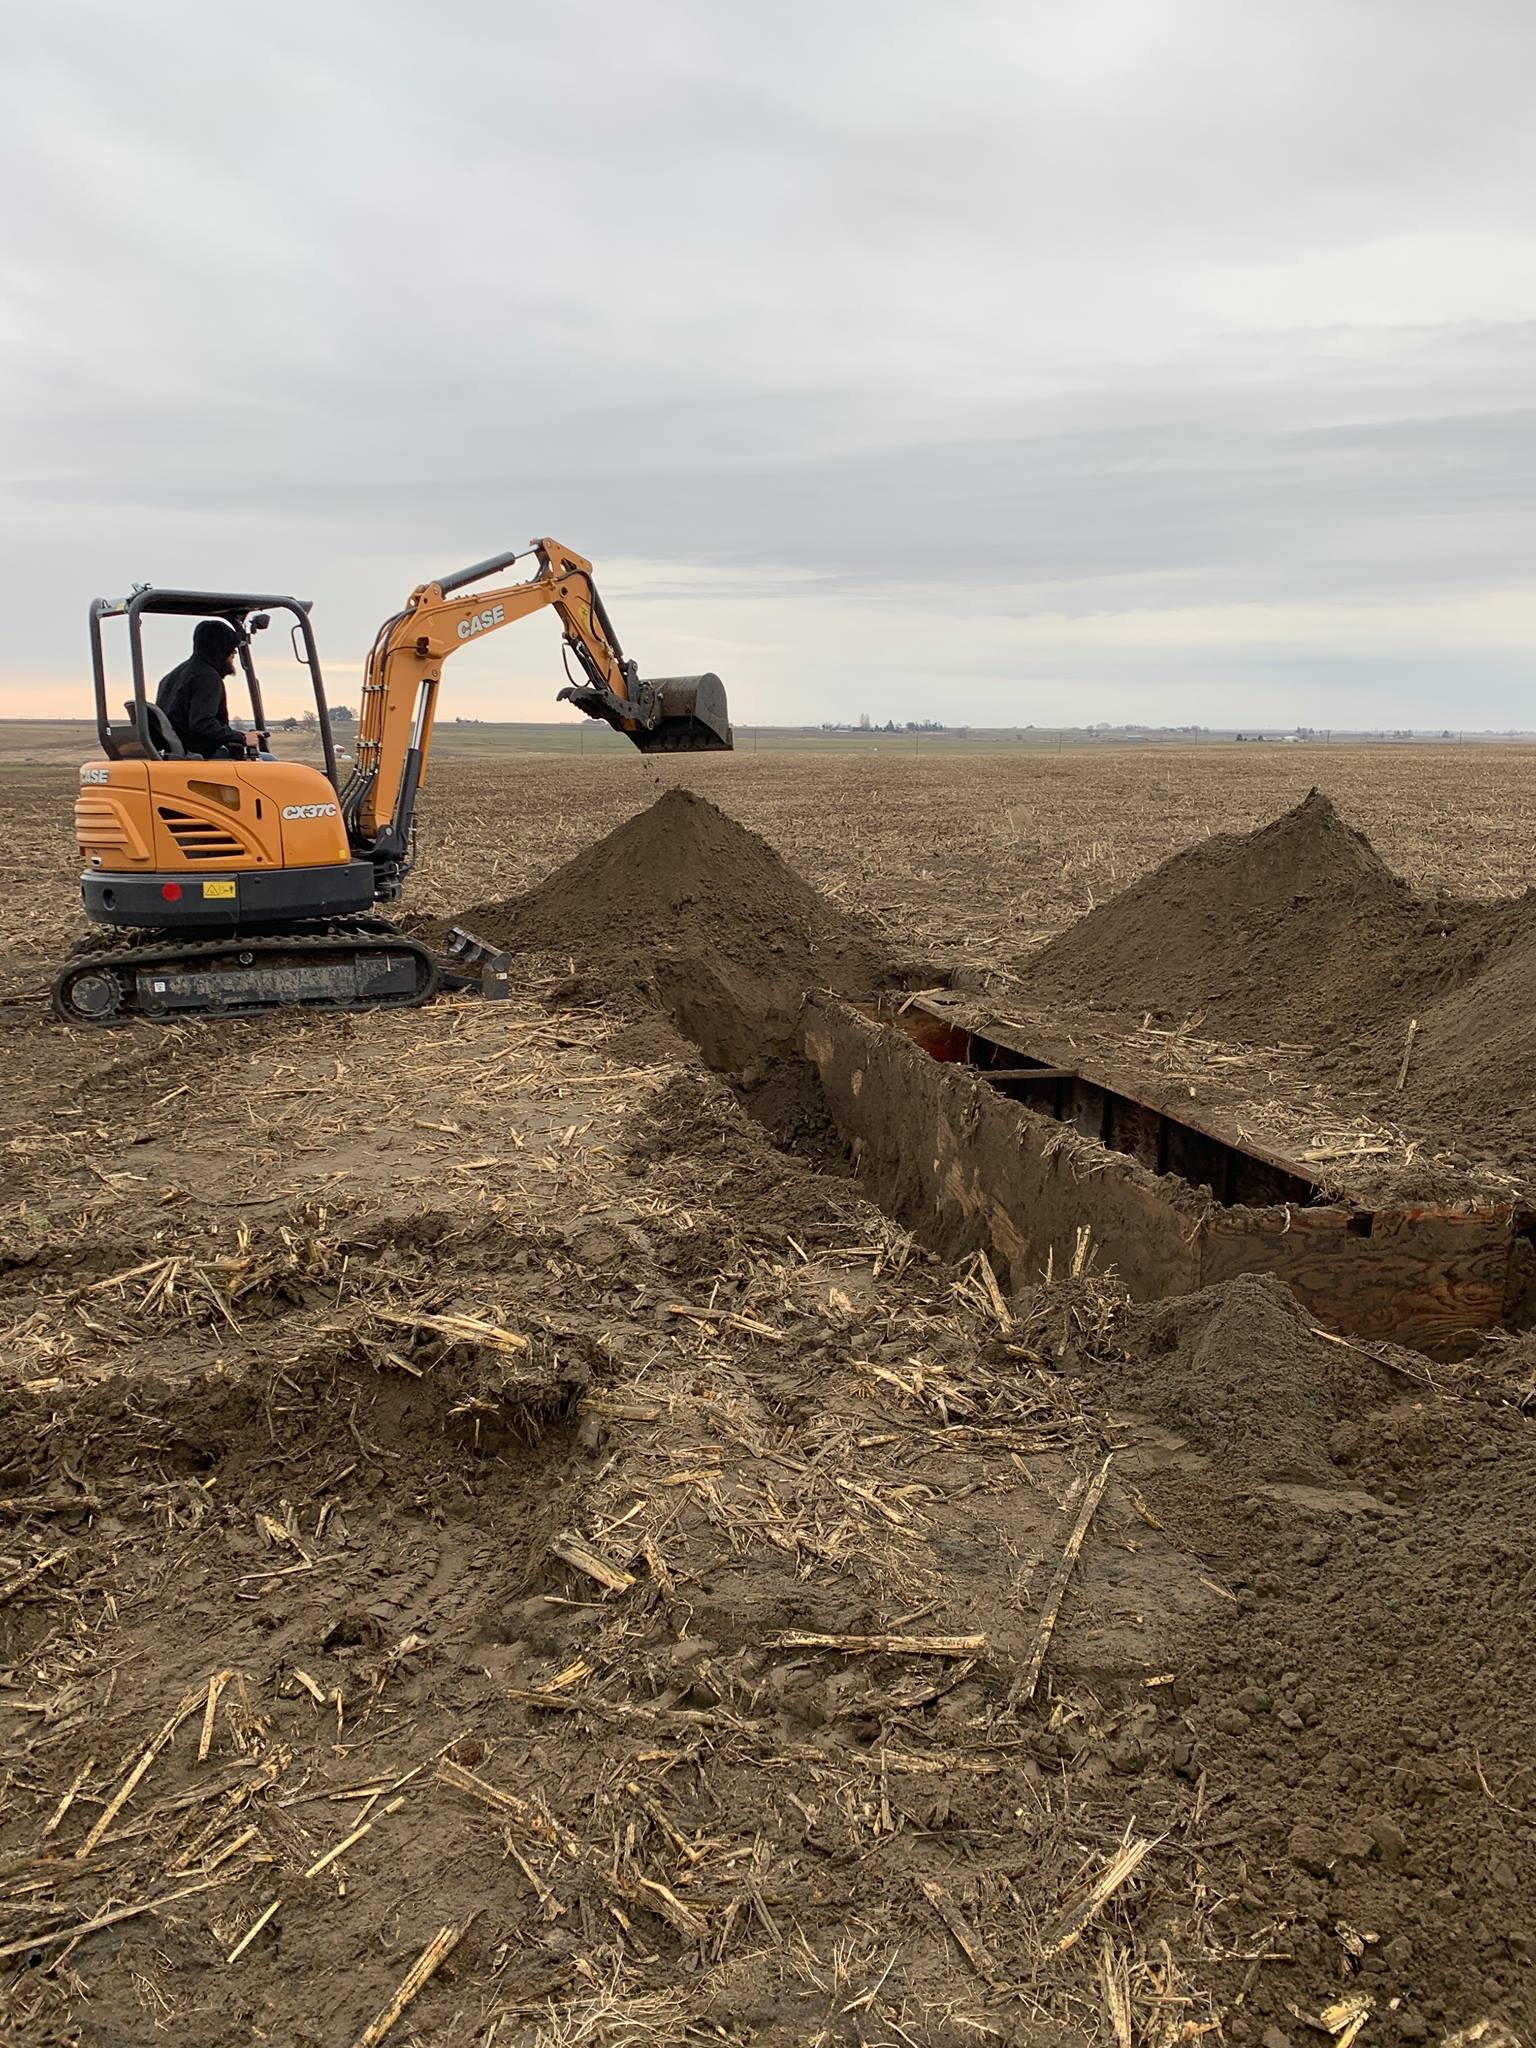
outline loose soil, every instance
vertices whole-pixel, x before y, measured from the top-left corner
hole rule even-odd
[[[1208,1876],[1236,1945],[1262,1951],[1261,1917],[1278,1909],[1287,1929],[1270,1944],[1290,1954],[1280,1977],[1316,1981],[1351,1955],[1360,1987],[1397,1986],[1405,2001],[1391,2020],[1400,2039],[1415,2039],[1480,2001],[1529,2023],[1536,1961],[1536,1805],[1529,1796],[1536,1713],[1528,1681],[1531,1568],[1536,1527],[1536,1425],[1494,1394],[1448,1385],[1407,1354],[1372,1356],[1316,1336],[1279,1282],[1250,1277],[1184,1300],[1132,1312],[1087,1369],[1093,1391],[1137,1430],[1121,1466],[1179,1547],[1201,1557],[1230,1590],[1225,1629],[1175,1627],[1168,1647],[1188,1694],[1193,1757],[1225,1810],[1207,1838]]]
[[[1197,1010],[1217,1034],[1266,1044],[1375,1028],[1385,1001],[1394,1016],[1418,996],[1402,986],[1419,953],[1418,973],[1434,972],[1421,957],[1426,933],[1442,941],[1443,925],[1381,861],[1363,835],[1348,828],[1328,799],[1314,791],[1295,809],[1251,835],[1220,834],[1191,846],[1050,942],[1034,962],[1031,983],[1060,1002],[1151,1012],[1174,1021]]]
[[[653,901],[605,847],[546,922],[515,905],[504,930],[523,948],[514,1000],[357,1019],[281,1018],[90,1037],[57,1028],[27,992],[60,935],[18,910],[7,967],[7,1188],[0,1223],[1,1714],[9,1729],[0,1888],[4,2025],[30,2043],[291,2041],[350,2048],[443,1927],[459,1940],[390,2037],[461,2043],[918,2041],[1304,2043],[1337,1999],[1372,1999],[1362,2045],[1535,2024],[1531,1704],[1521,1660],[1536,1477],[1524,1356],[1453,1371],[1316,1338],[1281,1289],[1254,1281],[1139,1310],[1105,1280],[1070,1280],[997,1306],[977,1265],[929,1255],[847,1179],[780,1147],[741,1102],[755,1003],[775,1044],[794,977],[849,988],[912,945],[995,974],[1023,975],[1020,934],[1066,907],[999,860],[924,881],[925,850],[857,895],[870,844],[917,844],[887,766],[878,807],[816,821],[824,854],[721,888],[721,832],[745,791],[770,837],[803,849],[818,800],[800,763],[775,813],[739,759],[708,786],[719,808],[667,799],[681,856]],[[554,822],[491,781],[458,877],[507,858],[507,813],[525,811],[527,868],[598,838],[657,790],[604,767],[592,808]],[[664,959],[720,975],[723,1015],[689,1039]],[[1045,1636],[1069,1539],[1107,1455],[1106,1485]],[[1096,1911],[1093,1886],[1128,1842],[1152,1845]]]
[[[767,842],[688,789],[674,788],[524,895],[474,904],[452,921],[498,948],[566,963],[570,971],[554,991],[561,1002],[587,999],[625,1008],[639,1031],[659,1011],[700,1049],[710,1066],[729,1078],[759,1118],[829,1162],[837,1149],[795,1039],[806,992],[822,987],[859,995],[931,979],[937,970],[898,966],[891,946],[794,871]],[[441,944],[448,925],[423,926],[426,937]]]
[[[798,875],[767,842],[688,789],[675,788],[522,896],[475,904],[455,920],[476,935],[516,953],[545,952],[577,962],[582,974],[564,994],[592,987],[607,1001],[638,988],[668,1010],[715,1068],[755,1074],[766,1056],[790,1042],[805,992],[821,986],[855,993],[878,989],[894,978],[891,960],[870,931]]]
[[[1123,1058],[1138,1022],[1177,1027],[1190,1036],[1269,1049],[1269,1066],[1325,1076],[1336,1106],[1390,1119],[1408,1135],[1410,1153],[1442,1152],[1448,1172],[1434,1173],[1421,1156],[1396,1192],[1454,1198],[1456,1172],[1480,1165],[1487,1180],[1524,1183],[1536,1170],[1536,894],[1495,902],[1418,897],[1315,789],[1294,809],[1253,833],[1213,835],[1180,853],[1049,941],[1025,972],[1024,1000],[1056,1033],[1073,1032]],[[1210,1096],[1237,1104],[1252,1087],[1252,1075],[1228,1075],[1229,1086],[1207,1074]],[[1398,1086],[1410,1022],[1414,1028],[1406,1079]]]

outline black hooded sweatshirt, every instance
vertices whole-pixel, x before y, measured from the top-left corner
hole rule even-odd
[[[156,700],[189,755],[207,759],[222,757],[228,750],[242,756],[246,751],[244,735],[230,724],[224,672],[229,655],[240,642],[236,629],[223,620],[201,620],[194,630],[192,655],[165,675],[157,686]]]

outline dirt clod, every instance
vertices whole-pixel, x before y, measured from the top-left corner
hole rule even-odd
[[[1219,1452],[1228,1473],[1251,1482],[1327,1483],[1334,1475],[1330,1443],[1338,1426],[1358,1413],[1363,1385],[1383,1399],[1395,1388],[1391,1376],[1362,1353],[1346,1353],[1316,1336],[1282,1281],[1254,1274],[1196,1295],[1151,1304],[1135,1312],[1125,1335],[1127,1356],[1111,1391],[1114,1399],[1179,1432],[1197,1432],[1202,1444]]]

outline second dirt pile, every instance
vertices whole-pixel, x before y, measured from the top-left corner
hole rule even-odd
[[[1419,898],[1315,789],[1302,804],[1254,833],[1213,835],[1185,850],[1063,932],[1038,953],[1027,975],[1029,993],[1058,1016],[1105,1010],[1130,1024],[1149,1014],[1165,1023],[1195,1022],[1210,1037],[1315,1050],[1319,1066],[1368,1091],[1390,1116],[1408,1116],[1517,1168],[1536,1166],[1536,1012],[1527,995],[1536,977],[1536,893],[1490,902]],[[1409,1018],[1418,1019],[1411,1069],[1401,1092],[1396,1086]]]

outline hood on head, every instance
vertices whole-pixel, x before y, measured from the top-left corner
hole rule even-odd
[[[222,671],[230,654],[240,643],[242,636],[235,627],[222,620],[202,620],[195,628],[193,638],[193,653]]]

